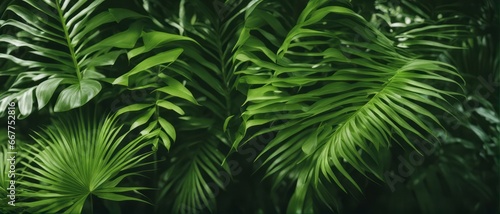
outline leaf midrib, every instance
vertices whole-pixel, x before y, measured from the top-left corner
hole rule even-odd
[[[69,35],[67,26],[66,25],[66,20],[63,15],[60,5],[61,4],[57,1],[56,0],[56,5],[62,28],[64,32],[67,45],[69,49],[72,60],[75,70],[78,80],[80,81],[82,78],[79,66],[77,61],[76,56],[74,49],[74,48],[71,43],[71,39]]]
[[[344,123],[341,124],[339,128],[338,127],[332,135],[332,137],[338,134],[339,130],[340,130],[344,129],[345,125],[350,121],[362,110],[366,108],[371,105],[373,101],[379,99],[379,95],[385,91],[386,89],[392,82],[396,77],[399,73],[400,74],[403,69],[402,69],[405,65],[404,66],[397,70],[393,76],[389,78],[387,82],[385,83],[380,91],[375,93],[375,95],[364,105],[360,108],[356,110],[353,114],[346,119]]]

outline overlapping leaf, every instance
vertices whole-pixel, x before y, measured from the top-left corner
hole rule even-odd
[[[166,45],[181,41],[189,41],[193,42],[193,40],[187,37],[156,31],[143,33],[143,46],[131,50],[128,54],[130,60],[140,58],[139,62],[129,71],[114,80],[112,84],[130,86],[130,90],[151,90],[151,96],[145,98],[143,103],[135,103],[121,108],[117,113],[119,115],[130,113],[137,115],[134,121],[131,125],[131,130],[146,125],[141,131],[141,135],[152,134],[156,136],[152,139],[154,150],[157,150],[159,142],[169,150],[171,146],[172,142],[176,140],[176,131],[170,120],[161,114],[165,110],[175,112],[180,115],[185,115],[184,111],[177,102],[171,102],[170,100],[175,97],[193,104],[198,104],[190,91],[183,84],[173,77],[177,73],[169,66],[173,63],[178,63],[178,58],[183,52],[183,48],[175,48],[164,50]],[[152,56],[143,53],[151,53],[160,49],[160,52]],[[128,80],[133,78],[132,84]]]
[[[152,153],[139,153],[141,149],[148,144],[142,142],[152,136],[150,135],[136,138],[130,142],[125,142],[127,132],[123,135],[122,125],[118,125],[116,116],[109,116],[104,119],[98,120],[96,115],[89,117],[82,113],[72,120],[67,119],[54,121],[53,127],[47,127],[33,137],[37,145],[28,145],[29,149],[25,151],[30,155],[22,164],[27,168],[21,175],[27,178],[20,182],[23,187],[23,191],[19,196],[28,200],[22,202],[22,206],[29,207],[29,210],[37,212],[60,213],[80,213],[88,198],[94,196],[105,200],[120,201],[132,200],[146,202],[141,199],[123,194],[147,188],[141,187],[123,187],[117,186],[126,178],[139,174],[135,172],[123,172],[128,169],[132,169],[142,164],[141,162]]]
[[[232,52],[237,40],[237,33],[241,26],[242,18],[245,12],[254,6],[257,1],[212,1],[181,1],[174,7],[166,7],[161,10],[156,9],[166,5],[159,1],[149,1],[153,5],[146,8],[158,22],[159,26],[167,32],[176,33],[190,38],[196,42],[186,43],[182,46],[183,51],[175,63],[170,64],[166,70],[174,71],[187,79],[185,87],[189,89],[197,99],[197,105],[183,105],[182,109],[185,114],[176,128],[183,137],[177,145],[172,148],[173,153],[170,164],[163,178],[165,182],[159,183],[163,193],[159,195],[158,204],[163,204],[165,200],[170,203],[171,196],[180,195],[172,203],[175,212],[185,212],[190,213],[203,210],[207,208],[213,210],[216,196],[215,190],[206,188],[213,183],[218,188],[222,188],[220,175],[225,172],[220,166],[224,158],[220,150],[229,148],[233,130],[237,121],[234,115],[240,114],[239,103],[243,102],[245,98],[243,94],[237,92],[234,64],[232,60]],[[173,92],[173,88],[158,88],[159,92]],[[128,55],[134,55],[143,51],[139,49],[133,51]],[[176,38],[172,35],[165,41]],[[160,42],[150,42],[152,46]],[[163,22],[164,17],[171,17]],[[182,156],[182,161],[177,159]],[[180,92],[185,90],[176,90]]]
[[[172,212],[177,213],[196,213],[201,211],[207,209],[213,212],[215,209],[215,199],[218,194],[225,189],[226,183],[222,182],[229,182],[230,176],[228,165],[226,163],[222,168],[220,165],[225,157],[216,147],[217,140],[207,139],[204,141],[194,141],[180,145],[172,152],[177,158],[171,162],[172,166],[166,172],[162,174],[160,185],[162,188],[158,197],[160,203],[165,198],[169,198],[174,200],[167,202],[173,205]]]
[[[125,52],[121,49],[133,48],[141,33],[141,26],[137,24],[132,25],[128,30],[106,37],[102,36],[101,26],[109,23],[118,22],[128,18],[139,18],[143,15],[124,9],[111,9],[97,14],[98,7],[104,0],[88,2],[83,0],[68,0],[46,1],[24,0],[22,4],[9,6],[6,11],[11,12],[16,15],[15,19],[2,20],[2,29],[15,29],[17,35],[4,34],[0,36],[0,42],[12,47],[18,52],[0,53],[0,58],[14,62],[24,69],[3,73],[16,79],[7,92],[2,93],[0,105],[0,112],[4,111],[7,103],[16,98],[19,102],[21,116],[27,116],[36,108],[40,109],[47,105],[53,96],[58,97],[53,110],[59,112],[65,111],[82,106],[97,95],[102,87],[98,79],[105,77],[99,67],[109,65],[113,65],[119,55]],[[63,88],[62,92],[58,93],[59,88]]]
[[[435,59],[437,55],[446,51],[462,48],[462,42],[472,35],[470,27],[463,24],[459,21],[464,19],[465,14],[457,14],[456,4],[445,4],[437,6],[429,2],[414,2],[410,1],[386,2],[382,2],[376,1],[378,13],[372,18],[371,23],[375,24],[385,35],[395,42],[397,46],[411,53],[415,54],[415,57],[424,57],[430,59]]]
[[[372,175],[380,178],[379,151],[388,149],[391,141],[396,140],[413,146],[406,136],[409,132],[423,138],[423,133],[432,132],[423,118],[439,123],[436,117],[426,109],[432,107],[445,110],[446,99],[457,93],[438,89],[426,82],[430,79],[453,84],[460,84],[453,79],[458,76],[451,66],[435,61],[421,60],[402,55],[394,48],[390,40],[350,9],[345,1],[334,2],[319,0],[312,0],[306,7],[288,32],[279,32],[276,27],[264,28],[287,21],[282,16],[269,13],[265,17],[260,13],[266,13],[264,8],[257,8],[247,16],[247,30],[242,30],[238,49],[234,59],[254,65],[238,71],[242,75],[241,82],[248,85],[247,109],[242,116],[245,120],[241,130],[243,134],[237,138],[234,147],[238,148],[246,131],[254,126],[261,129],[250,138],[269,132],[277,132],[277,136],[272,140],[261,155],[266,155],[267,175],[273,175],[277,184],[291,174],[297,181],[297,188],[290,202],[289,211],[305,212],[305,195],[312,191],[326,204],[333,203],[322,191],[325,182],[336,184],[345,191],[350,185],[360,190],[350,171],[350,167],[367,176]],[[251,23],[264,23],[257,29],[252,29]],[[352,38],[359,36],[361,41],[353,42]],[[268,124],[272,124],[270,128],[260,128]],[[274,41],[283,41],[279,45]],[[253,36],[260,34],[264,37]]]

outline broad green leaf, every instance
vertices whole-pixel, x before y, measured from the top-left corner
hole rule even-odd
[[[120,48],[133,48],[141,34],[142,30],[142,26],[138,23],[134,23],[127,31],[121,32],[113,35],[83,50],[78,56],[82,57],[82,56],[96,52],[105,48],[109,48],[113,47]]]
[[[114,21],[119,23],[121,20],[129,18],[133,18],[135,19],[143,17],[148,17],[131,10],[122,8],[111,8],[107,10],[109,11],[109,13],[114,17]]]
[[[159,117],[158,120],[161,126],[171,138],[175,141],[176,137],[176,134],[174,126],[166,120],[161,117]]]
[[[49,102],[55,91],[63,79],[61,78],[53,78],[51,79],[45,80],[45,81],[39,84],[36,88],[36,98],[37,96],[38,109],[41,109]]]
[[[113,83],[114,84],[118,84],[126,86],[128,86],[128,80],[129,76],[130,76],[137,73],[145,71],[150,68],[167,63],[170,63],[175,61],[180,55],[183,51],[183,49],[181,48],[176,48],[176,49],[163,52],[155,55],[144,60],[138,64],[131,70],[127,72],[123,75],[117,78]]]
[[[30,114],[32,110],[33,106],[33,91],[35,90],[34,86],[33,88],[26,89],[26,90],[22,92],[20,98],[18,98],[18,107],[20,114],[25,116]]]
[[[132,130],[144,124],[149,121],[149,120],[154,113],[155,112],[155,108],[150,108],[146,113],[141,115],[138,119],[134,121],[130,128],[130,130]]]
[[[168,101],[164,100],[160,100],[156,102],[156,106],[157,105],[168,110],[172,110],[176,112],[181,115],[184,115],[185,113],[180,107]]]
[[[144,52],[147,52],[164,44],[179,41],[193,41],[191,42],[197,43],[196,41],[189,37],[188,37],[172,34],[157,31],[154,31],[145,33],[144,32],[143,39],[145,47]]]
[[[84,79],[78,83],[70,86],[66,88],[60,93],[55,105],[54,110],[56,112],[61,112],[80,107],[84,105],[98,94],[102,88],[100,83],[96,80]]]
[[[156,90],[170,95],[184,99],[198,105],[197,101],[196,100],[193,96],[192,94],[183,84],[176,80],[172,78],[169,77],[165,79],[165,82],[169,85]]]
[[[131,104],[131,105],[121,108],[116,114],[117,116],[121,115],[125,113],[136,111],[138,111],[152,106],[152,104]]]

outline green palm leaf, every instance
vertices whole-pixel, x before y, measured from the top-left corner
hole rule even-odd
[[[158,26],[166,32],[177,33],[196,42],[183,43],[183,52],[176,61],[168,66],[167,70],[173,71],[187,79],[185,86],[196,98],[196,103],[182,105],[182,110],[185,114],[180,118],[180,124],[174,128],[178,131],[177,136],[183,136],[178,139],[179,143],[171,149],[170,163],[160,182],[162,193],[158,195],[158,204],[163,204],[163,201],[169,201],[171,197],[179,196],[172,202],[173,212],[184,212],[191,213],[207,209],[214,211],[215,207],[215,198],[219,192],[214,189],[223,189],[222,179],[231,174],[227,170],[227,164],[222,164],[225,157],[221,151],[227,150],[230,146],[232,135],[230,130],[237,128],[237,119],[231,120],[234,116],[241,113],[239,105],[245,100],[244,95],[236,91],[237,79],[235,73],[235,63],[231,60],[233,49],[237,41],[237,35],[245,11],[254,6],[257,1],[242,2],[234,1],[221,2],[215,1],[179,1],[178,5],[162,8],[165,4],[158,1],[148,1],[152,6],[145,8],[157,21]],[[161,92],[170,92],[171,90],[166,91],[157,89]]]
[[[378,162],[379,151],[388,149],[393,139],[414,146],[406,136],[409,132],[424,138],[423,134],[432,131],[425,121],[440,122],[426,107],[434,107],[445,111],[446,99],[456,93],[438,89],[426,82],[430,79],[459,85],[453,78],[458,76],[452,66],[435,61],[414,59],[400,54],[393,46],[392,42],[350,9],[345,1],[333,2],[318,0],[310,1],[290,30],[281,32],[274,25],[281,22],[285,29],[286,17],[265,11],[269,6],[257,8],[247,15],[245,28],[240,35],[239,48],[234,58],[242,63],[241,82],[248,85],[247,109],[242,115],[244,122],[233,148],[238,148],[246,131],[255,126],[261,129],[249,138],[268,132],[277,132],[276,136],[261,154],[266,157],[267,175],[272,176],[277,184],[288,177],[298,181],[288,209],[293,212],[306,210],[306,195],[313,193],[326,204],[333,203],[322,189],[325,183],[334,182],[346,192],[349,185],[360,190],[348,166],[367,176],[372,174],[381,179],[381,167]],[[359,42],[351,42],[357,34],[361,37]],[[244,63],[251,63],[251,67],[244,67]],[[266,123],[271,128],[261,128]],[[266,35],[262,38],[253,35]]]
[[[6,104],[15,99],[19,100],[20,114],[26,116],[32,112],[34,103],[40,109],[47,105],[60,86],[64,86],[58,97],[53,110],[59,112],[65,111],[82,106],[97,95],[102,88],[101,84],[98,80],[104,77],[99,67],[114,64],[118,56],[124,52],[122,49],[133,48],[141,32],[141,25],[133,24],[128,30],[106,37],[102,37],[100,28],[106,24],[120,21],[127,18],[138,18],[143,17],[135,12],[122,9],[111,9],[100,13],[96,12],[98,7],[104,0],[89,2],[82,0],[68,0],[46,1],[25,0],[23,5],[11,5],[5,10],[17,14],[15,19],[3,20],[1,28],[17,29],[16,36],[6,34],[0,36],[0,43],[6,43],[18,50],[29,50],[23,54],[9,54],[1,53],[0,58],[11,61],[23,67],[22,72],[18,71],[5,74],[11,76],[16,77],[16,81],[11,85],[9,90],[3,94],[0,104],[0,112],[4,111]]]
[[[471,36],[471,26],[464,25],[462,21],[467,15],[458,12],[456,3],[436,6],[429,2],[420,2],[404,1],[398,2],[398,6],[394,5],[395,2],[382,2],[376,1],[377,7],[379,12],[373,16],[371,23],[375,24],[386,36],[395,42],[397,46],[410,53],[415,54],[415,57],[432,59],[436,58],[438,54],[455,49],[461,49],[462,43]]]
[[[29,145],[27,152],[30,156],[22,163],[26,168],[22,175],[27,178],[20,182],[24,189],[20,196],[28,200],[21,205],[29,207],[31,211],[54,213],[60,212],[69,213],[79,213],[89,197],[94,196],[106,200],[120,201],[131,200],[146,202],[141,199],[129,196],[124,193],[145,189],[145,187],[122,187],[118,186],[124,179],[134,175],[138,175],[138,172],[124,172],[141,165],[141,161],[152,153],[142,153],[138,152],[147,144],[141,142],[151,136],[138,137],[130,142],[125,142],[126,134],[121,131],[122,125],[117,124],[116,116],[109,116],[99,121],[97,115],[90,117],[81,113],[70,120],[55,120],[53,125],[44,129],[33,137],[37,145]]]
[[[113,84],[128,86],[130,90],[151,90],[151,96],[145,98],[145,102],[132,104],[121,108],[117,113],[118,116],[127,113],[137,113],[138,114],[131,125],[131,129],[142,127],[141,135],[152,133],[156,136],[153,140],[153,149],[157,150],[159,141],[169,150],[171,146],[172,142],[176,140],[176,131],[169,117],[161,113],[167,111],[173,111],[180,115],[185,115],[184,111],[180,106],[184,100],[196,105],[198,104],[192,93],[187,89],[185,85],[175,78],[181,78],[177,73],[175,66],[181,63],[178,59],[185,49],[179,48],[177,44],[171,47],[173,43],[184,41],[194,42],[195,41],[187,37],[157,31],[143,32],[142,38],[144,45],[136,48],[127,53],[130,61],[139,58],[137,65],[129,71],[114,80]],[[179,97],[180,101],[172,101]]]
[[[223,190],[227,184],[223,184],[222,178],[227,179],[223,182],[229,182],[230,174],[227,164],[220,166],[225,156],[216,148],[217,140],[207,139],[204,141],[196,141],[184,142],[175,148],[171,154],[176,158],[171,160],[170,167],[161,176],[160,186],[163,187],[158,197],[158,205],[165,198],[169,199],[174,198],[174,200],[167,203],[172,205],[172,213],[195,213],[207,209],[214,213],[216,194]]]

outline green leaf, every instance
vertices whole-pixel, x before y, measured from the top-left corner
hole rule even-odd
[[[305,141],[301,148],[302,148],[302,151],[307,155],[308,155],[312,154],[315,149],[317,148],[318,144],[318,137],[319,129],[316,129],[315,131],[316,133],[311,134],[309,139]]]
[[[191,38],[183,36],[172,34],[156,31],[151,31],[153,32],[144,33],[143,38],[145,48],[143,52],[147,52],[164,44],[179,41],[191,41],[195,43],[197,43],[196,41]]]
[[[166,120],[160,117],[159,116],[158,120],[161,126],[171,138],[175,141],[176,137],[176,134],[174,126]]]
[[[170,151],[171,144],[171,140],[170,139],[165,133],[166,132],[160,132],[159,135],[161,140],[163,144],[167,149],[168,150]]]
[[[99,193],[95,193],[96,196],[103,199],[114,201],[138,201],[142,202],[147,203],[146,201],[132,197],[131,197],[124,195],[112,193],[97,192]]]
[[[227,128],[228,125],[230,121],[234,116],[235,115],[230,115],[232,116],[227,117],[224,122],[223,127],[223,131],[226,132]]]
[[[133,48],[135,45],[142,32],[142,25],[138,23],[134,23],[127,31],[121,32],[113,35],[83,50],[78,56],[83,56],[107,48],[115,47],[118,48]]]
[[[125,113],[137,111],[147,108],[152,106],[152,104],[133,104],[128,106],[127,106],[120,109],[116,114],[117,116],[121,115]]]
[[[127,18],[138,19],[146,16],[124,9],[112,9],[96,14],[96,10],[104,0],[86,1],[46,1],[24,0],[23,4],[11,3],[5,11],[10,11],[17,15],[1,21],[2,29],[10,26],[11,30],[0,36],[0,46],[8,46],[8,52],[0,53],[0,57],[16,64],[16,68],[2,74],[16,77],[14,84],[8,86],[7,95],[15,95],[18,99],[24,96],[24,100],[29,102],[28,95],[18,93],[36,84],[36,96],[39,110],[47,105],[53,95],[62,84],[72,84],[58,95],[58,100],[55,106],[56,112],[69,110],[81,106],[93,98],[101,89],[99,82],[86,80],[91,79],[106,80],[99,67],[113,65],[120,54],[124,53],[126,49],[133,48],[142,33],[142,24],[135,22],[125,31],[116,33],[116,29],[108,31],[102,28],[104,24],[120,21]],[[34,108],[22,108],[23,113],[29,114]],[[4,102],[5,95],[0,102]]]
[[[172,110],[176,112],[181,115],[184,115],[185,113],[180,107],[168,101],[164,100],[159,100],[155,103],[159,106],[163,108],[168,110]]]
[[[144,17],[145,18],[148,16],[143,15],[131,10],[122,8],[111,8],[107,10],[109,11],[109,12],[113,17],[115,22],[121,22],[121,20],[128,18],[133,18],[135,19]]]
[[[25,115],[25,116],[30,114],[32,110],[33,106],[33,92],[35,88],[29,88],[24,91],[21,96],[18,100],[18,108],[21,115]]]
[[[61,112],[80,107],[84,105],[98,94],[101,90],[101,85],[98,81],[94,80],[84,79],[78,83],[70,86],[66,88],[60,93],[55,105],[54,110],[56,112]]]
[[[156,90],[170,95],[184,99],[193,103],[199,105],[195,98],[194,98],[192,94],[183,84],[176,80],[170,77],[166,77],[165,82],[169,85],[164,87],[157,89]]]
[[[146,71],[146,70],[155,66],[173,62],[178,58],[183,51],[183,49],[181,48],[176,48],[176,49],[163,52],[155,55],[144,60],[138,64],[131,70],[127,72],[123,75],[117,78],[113,83],[114,84],[118,84],[126,86],[128,86],[128,78],[132,75],[141,72]]]
[[[144,141],[150,136],[142,136],[126,142],[122,139],[126,137],[121,130],[122,126],[118,122],[116,116],[105,116],[104,120],[101,115],[96,114],[90,115],[81,111],[75,115],[67,113],[62,115],[49,126],[34,134],[33,139],[36,144],[27,146],[24,150],[29,158],[19,163],[24,167],[20,175],[31,179],[18,181],[25,187],[25,191],[20,192],[19,197],[32,199],[22,202],[22,206],[33,212],[50,213],[81,213],[84,205],[91,193],[103,199],[117,201],[130,200],[146,202],[131,195],[144,187],[116,187],[123,179],[128,178],[138,173],[124,173],[124,171],[143,165],[142,161],[152,153],[138,152],[147,145]]]
[[[38,109],[41,109],[49,102],[55,91],[59,85],[63,80],[62,78],[53,78],[45,81],[39,84],[36,88],[36,94],[38,105]]]
[[[135,119],[134,123],[131,125],[130,130],[136,129],[135,128],[140,126],[144,124],[149,121],[149,120],[155,111],[155,108],[150,108],[146,113],[142,115],[136,120]]]

